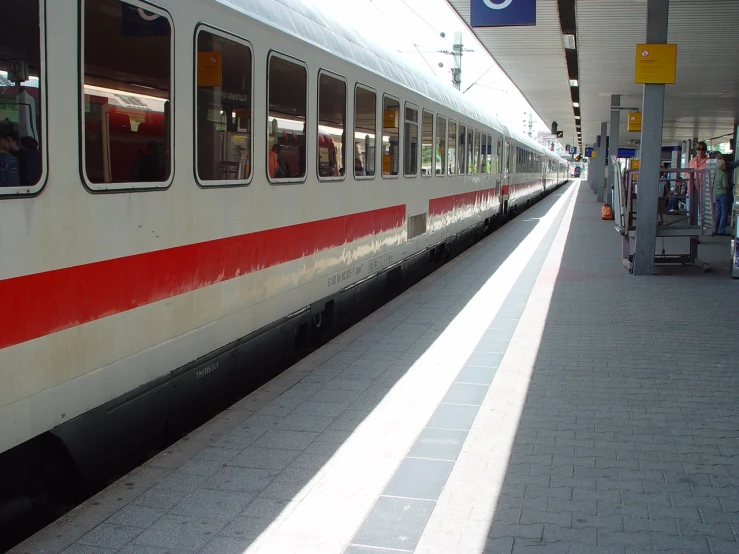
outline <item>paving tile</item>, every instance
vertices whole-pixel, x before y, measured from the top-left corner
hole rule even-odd
[[[434,413],[427,425],[428,428],[461,430],[470,430],[479,409],[477,406],[441,404]]]
[[[406,458],[401,463],[390,481],[383,491],[384,495],[430,500],[436,500],[439,496],[453,465],[453,461],[434,460],[415,458]]]
[[[176,552],[196,551],[203,548],[224,526],[224,522],[212,521],[200,518],[191,518],[173,515],[166,515],[145,531],[134,541],[134,546],[150,546],[165,549],[170,549]]]
[[[434,506],[433,501],[380,497],[364,521],[352,540],[352,544],[380,547],[413,551],[416,547]]]
[[[426,428],[421,433],[409,451],[407,456],[422,458],[444,460],[455,460],[457,457],[467,436],[467,432],[464,431]]]

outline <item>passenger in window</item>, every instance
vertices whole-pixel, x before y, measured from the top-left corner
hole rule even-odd
[[[277,143],[272,146],[272,148],[269,153],[269,173],[272,178],[285,178],[289,175],[287,166],[281,153],[281,146]]]
[[[20,143],[21,149],[18,157],[19,159],[20,179],[22,185],[32,186],[38,183],[41,179],[42,167],[41,155],[38,147],[38,143],[33,137],[27,136],[20,139]]]
[[[355,172],[355,176],[366,176],[366,172],[363,166],[362,162],[360,158],[355,158],[354,168]]]
[[[11,152],[11,146],[8,140],[4,137],[0,139],[0,187],[5,186],[20,186],[20,176],[18,160],[16,158]]]

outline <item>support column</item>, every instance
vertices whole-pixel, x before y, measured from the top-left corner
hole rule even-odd
[[[600,203],[604,203],[606,198],[606,188],[607,184],[606,175],[606,164],[608,148],[608,122],[601,122],[600,147],[598,153],[598,177],[597,200]]]
[[[654,265],[659,189],[659,174],[663,125],[665,84],[645,84],[643,88],[641,147],[641,154],[637,204],[638,217],[637,221],[634,258],[632,271],[634,275],[653,275]],[[667,44],[669,0],[648,0],[647,13],[646,44]]]
[[[618,155],[618,149],[620,141],[620,95],[611,95],[611,116],[609,142],[611,146],[611,155]],[[609,161],[608,184],[608,189],[606,197],[606,202],[613,207],[614,195],[614,187],[617,186],[616,179],[616,165]]]

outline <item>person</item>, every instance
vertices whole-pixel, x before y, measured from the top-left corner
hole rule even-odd
[[[713,235],[721,236],[726,235],[726,227],[731,211],[731,174],[735,168],[739,166],[739,161],[729,162],[722,153],[717,156],[717,164],[714,179],[715,211],[715,217],[716,223]]]
[[[33,137],[25,136],[20,139],[20,150],[18,156],[21,184],[31,186],[35,185],[40,181],[42,172],[42,166],[41,155],[38,146],[38,142]]]
[[[272,147],[269,153],[269,173],[272,178],[285,178],[289,176],[286,164],[281,154],[281,147],[279,144],[275,143]]]
[[[688,163],[688,168],[701,171],[701,170],[705,170],[708,158],[707,153],[707,146],[705,142],[701,141],[697,143],[695,150],[697,155]],[[692,178],[689,177],[685,202],[686,204],[686,209],[690,210],[690,200],[695,194],[696,198],[700,194],[701,186],[704,183],[702,175],[696,175]]]
[[[4,137],[0,137],[0,187],[7,186],[18,186],[21,184],[19,166],[17,158],[10,152],[12,148],[10,142]]]
[[[366,176],[366,173],[361,160],[359,157],[355,157],[354,162],[355,177],[356,176]]]

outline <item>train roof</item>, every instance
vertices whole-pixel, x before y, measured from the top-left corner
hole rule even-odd
[[[338,56],[409,89],[472,119],[484,124],[546,156],[559,158],[531,139],[514,132],[485,109],[455,89],[445,86],[436,78],[400,59],[396,52],[388,48],[384,44],[368,39],[360,29],[347,22],[338,22],[330,15],[310,4],[309,0],[213,0],[218,3],[254,18],[315,45],[332,54]]]

